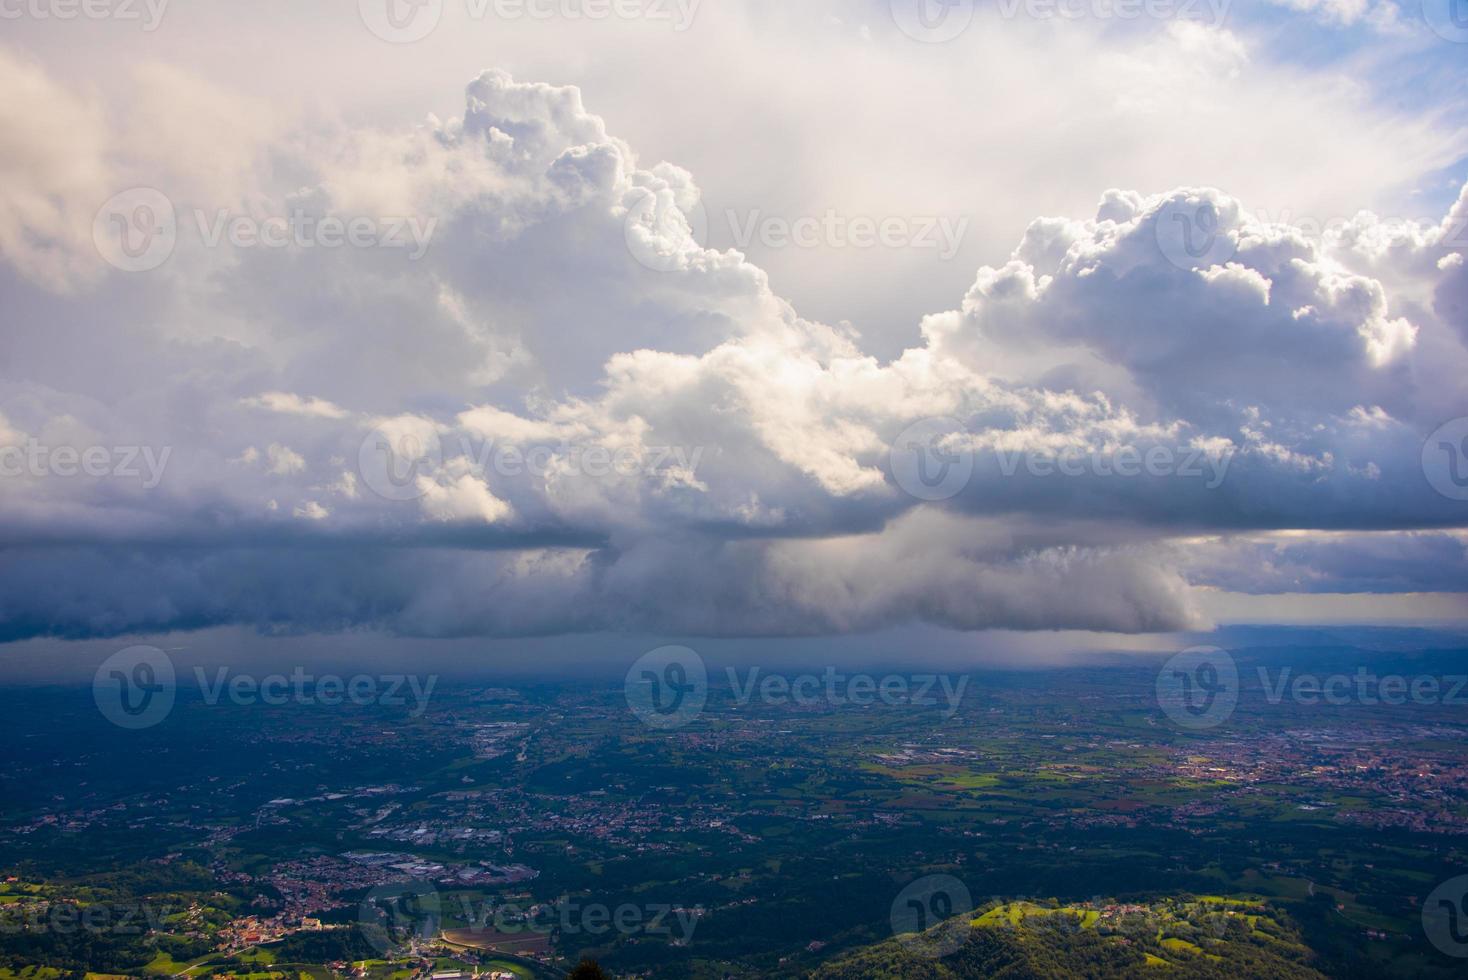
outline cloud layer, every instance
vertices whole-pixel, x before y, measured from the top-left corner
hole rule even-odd
[[[713,635],[820,634],[922,622],[957,628],[1168,630],[1204,626],[1197,586],[1241,591],[1459,591],[1461,563],[1465,503],[1435,490],[1423,468],[1423,439],[1463,409],[1461,380],[1468,366],[1467,196],[1440,225],[1389,223],[1361,213],[1318,234],[1256,213],[1220,189],[1106,190],[1093,217],[1035,219],[1004,265],[980,268],[968,293],[923,319],[921,344],[880,361],[848,329],[803,318],[741,253],[703,248],[695,177],[671,164],[647,165],[566,87],[525,83],[491,70],[469,83],[463,114],[401,131],[333,125],[274,134],[268,110],[216,92],[202,130],[232,134],[214,142],[185,127],[146,146],[94,104],[22,61],[0,55],[0,80],[32,95],[13,116],[0,209],[0,289],[8,306],[0,387],[0,443],[10,448],[0,489],[0,637],[81,636],[238,624],[302,631],[374,626],[414,636],[517,635],[610,629]],[[962,485],[926,497],[904,472],[907,434],[935,418],[942,433],[915,451],[964,468]],[[177,229],[170,255],[151,265],[136,197],[109,211],[103,204],[131,186],[162,194]],[[1349,540],[1316,534],[1284,546],[1267,535],[1285,529],[1391,533]]]

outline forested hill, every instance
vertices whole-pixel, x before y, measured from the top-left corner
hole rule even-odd
[[[916,978],[920,980],[1059,980],[1146,977],[1169,980],[1176,978],[1281,978],[1285,980],[1320,980],[1324,976],[1311,967],[1313,956],[1286,915],[1260,902],[1213,898],[1169,900],[1149,905],[1096,902],[1066,906],[1020,902],[988,905],[965,920],[952,919],[927,933],[896,938],[836,957],[813,975],[818,980],[871,980],[875,978]]]

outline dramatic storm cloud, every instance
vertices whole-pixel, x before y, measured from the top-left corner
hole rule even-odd
[[[410,128],[278,121],[269,106],[153,69],[140,73],[133,107],[186,87],[170,123],[147,131],[20,57],[0,52],[6,143],[0,150],[0,292],[6,304],[0,394],[0,638],[95,636],[237,624],[303,632],[369,626],[415,636],[524,635],[608,629],[707,635],[810,635],[925,623],[961,629],[1177,630],[1207,626],[1199,588],[1240,592],[1460,592],[1464,582],[1464,507],[1424,469],[1424,439],[1464,409],[1462,377],[1468,376],[1468,195],[1439,222],[1388,222],[1362,212],[1317,230],[1211,187],[1095,189],[1095,210],[1014,226],[1009,260],[979,268],[966,294],[924,297],[919,341],[893,357],[875,356],[852,327],[804,318],[742,252],[716,247],[695,173],[642,159],[583,103],[582,92],[486,71],[468,85],[463,113]],[[1180,31],[1173,42],[1223,61],[1219,41]]]

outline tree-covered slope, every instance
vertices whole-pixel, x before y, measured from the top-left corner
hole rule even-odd
[[[813,975],[820,980],[870,980],[874,978],[915,978],[919,980],[1059,980],[1143,977],[1236,980],[1241,977],[1287,980],[1318,980],[1323,976],[1310,966],[1314,956],[1284,914],[1260,902],[1214,898],[1171,899],[1147,905],[1097,902],[1066,906],[1023,902],[992,904],[963,919],[951,919],[926,933],[900,937],[838,956]]]

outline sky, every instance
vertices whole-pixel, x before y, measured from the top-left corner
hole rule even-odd
[[[0,638],[18,658],[42,644],[136,637],[352,637],[485,644],[609,636],[824,643],[908,634],[963,646],[1141,648],[1231,624],[1468,624],[1468,6],[1461,0],[1280,0],[818,0],[805,4],[679,0],[256,0],[0,0],[0,347]]]

